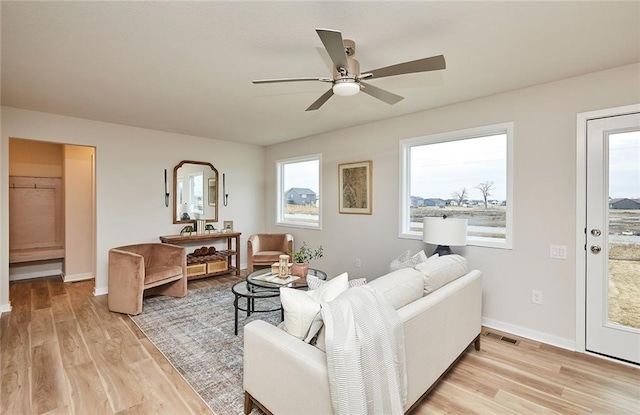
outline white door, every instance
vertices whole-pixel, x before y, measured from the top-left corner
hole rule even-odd
[[[586,347],[588,351],[640,364],[640,113],[587,120],[587,193],[586,234]]]

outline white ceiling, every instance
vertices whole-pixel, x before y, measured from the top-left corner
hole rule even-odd
[[[260,145],[267,145],[583,74],[633,63],[640,61],[640,1],[615,2],[438,2],[434,1],[410,2],[239,2],[1,2],[1,57],[2,105],[133,126]],[[316,76],[331,77],[330,61],[314,28],[341,29],[343,37],[356,40],[356,56],[363,71],[444,53],[447,63],[447,70],[371,80],[373,84],[406,98],[393,107],[362,93],[352,97],[333,97],[318,111],[304,112],[330,85],[319,82],[253,85],[251,79]]]

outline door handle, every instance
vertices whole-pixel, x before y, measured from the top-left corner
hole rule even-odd
[[[601,247],[597,245],[592,245],[590,248],[591,252],[595,254],[597,254],[601,252]]]
[[[597,237],[601,235],[601,230],[599,229],[592,229],[590,233],[591,233],[592,236]]]

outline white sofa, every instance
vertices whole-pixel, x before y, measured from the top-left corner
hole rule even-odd
[[[461,355],[474,343],[476,351],[480,349],[482,288],[482,273],[477,270],[473,270],[425,296],[396,309],[403,322],[407,381],[407,401],[404,407],[406,413],[411,411]],[[244,327],[244,369],[245,415],[251,411],[254,403],[267,413],[278,414],[333,414],[325,354],[322,350],[291,335],[279,328],[257,319]],[[393,278],[390,273],[375,280]]]

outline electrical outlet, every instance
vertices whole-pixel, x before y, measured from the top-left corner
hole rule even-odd
[[[532,290],[532,300],[531,298],[532,303],[537,304],[542,304],[542,291],[538,290]]]
[[[361,260],[360,258],[356,258],[355,260],[355,264],[356,268],[360,268],[361,266]]]

